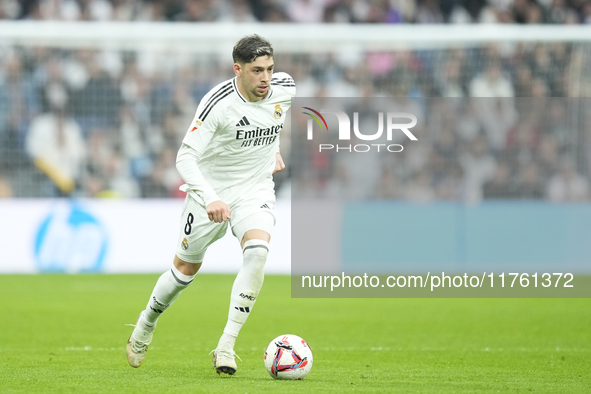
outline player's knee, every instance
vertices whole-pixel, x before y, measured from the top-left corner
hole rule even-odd
[[[260,240],[264,241],[268,243],[269,242],[271,237],[269,233],[267,231],[258,229],[252,229],[245,232],[243,238],[242,236],[241,244],[244,245],[247,241],[252,240]],[[265,213],[264,212],[265,217],[270,215]]]
[[[252,239],[245,242],[243,249],[243,255],[245,260],[249,259],[261,261],[264,263],[266,261],[269,250],[269,243],[263,240],[257,239]]]
[[[196,275],[196,274],[199,270],[202,264],[201,262],[197,263],[190,263],[185,261],[176,256],[176,254],[173,263],[174,267],[180,272],[185,275],[192,276]]]

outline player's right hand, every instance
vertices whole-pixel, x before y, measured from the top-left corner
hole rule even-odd
[[[207,205],[206,210],[210,221],[215,221],[213,222],[219,223],[224,222],[230,219],[231,211],[229,207],[225,202],[219,200],[211,203]]]

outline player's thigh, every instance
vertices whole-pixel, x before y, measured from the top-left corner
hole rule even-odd
[[[207,249],[211,244],[225,235],[228,226],[227,222],[217,223],[209,220],[205,207],[197,202],[191,197],[187,196],[182,210],[179,228],[179,234],[176,251],[176,255],[183,261],[194,264],[202,262]]]
[[[275,218],[272,212],[268,210],[260,210],[262,211],[255,212],[246,217],[232,227],[232,231],[240,243],[242,248],[246,241],[253,239],[258,239],[269,242],[275,225]]]

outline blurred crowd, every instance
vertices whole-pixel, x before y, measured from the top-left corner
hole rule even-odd
[[[182,181],[175,168],[176,153],[200,100],[214,85],[233,76],[230,57],[206,56],[201,53],[160,52],[151,50],[125,51],[6,46],[0,48],[0,197],[50,197],[54,196],[148,198],[181,196],[178,188]],[[413,165],[386,163],[375,188],[378,192],[366,194],[363,198],[451,199],[477,201],[482,198],[546,198],[556,201],[588,199],[591,161],[591,135],[563,108],[572,127],[546,130],[553,124],[544,112],[528,118],[524,132],[516,103],[502,115],[496,114],[473,122],[472,128],[446,123],[426,129],[420,149],[409,146],[403,156]],[[591,97],[591,45],[582,43],[539,43],[535,44],[500,44],[432,50],[403,50],[387,52],[329,52],[322,54],[276,54],[276,68],[295,77],[298,97],[409,97],[419,99],[429,97],[501,97],[519,102],[519,97]],[[316,165],[311,169],[319,192],[329,190],[326,180],[345,175],[348,166],[340,167],[336,161],[307,157],[304,149],[290,149],[290,128],[287,124],[282,133],[282,151],[287,160],[313,160]],[[20,11],[42,6],[71,4],[78,7],[96,2],[47,1],[17,3]],[[172,6],[176,1],[148,2],[104,2],[114,14],[117,6]],[[470,160],[478,154],[490,159],[484,175],[474,176]],[[276,177],[278,192],[289,190],[290,172],[285,170]],[[537,178],[535,191],[525,188],[521,183],[524,178]],[[576,9],[577,2],[559,2],[565,7]],[[229,2],[196,2],[211,7]],[[320,2],[324,14],[332,2]],[[366,2],[338,2],[351,7]],[[552,164],[546,163],[545,154],[554,156]],[[0,1],[5,10],[11,1]],[[444,148],[453,140],[454,150]],[[565,181],[570,176],[577,186]],[[367,5],[388,4],[368,1]],[[255,10],[254,3],[243,3]],[[500,188],[495,182],[507,182]]]
[[[305,23],[335,22],[340,23],[528,23],[578,24],[591,22],[591,2],[584,0],[1,0],[0,5],[0,19],[87,21],[158,21],[209,22],[267,22],[280,23],[284,22]]]

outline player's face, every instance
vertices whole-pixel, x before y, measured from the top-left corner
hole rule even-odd
[[[270,85],[270,81],[273,73],[274,63],[274,58],[267,56],[262,56],[255,59],[253,62],[244,64],[236,63],[234,66],[235,72],[244,90],[244,92],[240,89],[249,101],[258,101],[265,97],[268,93]]]

